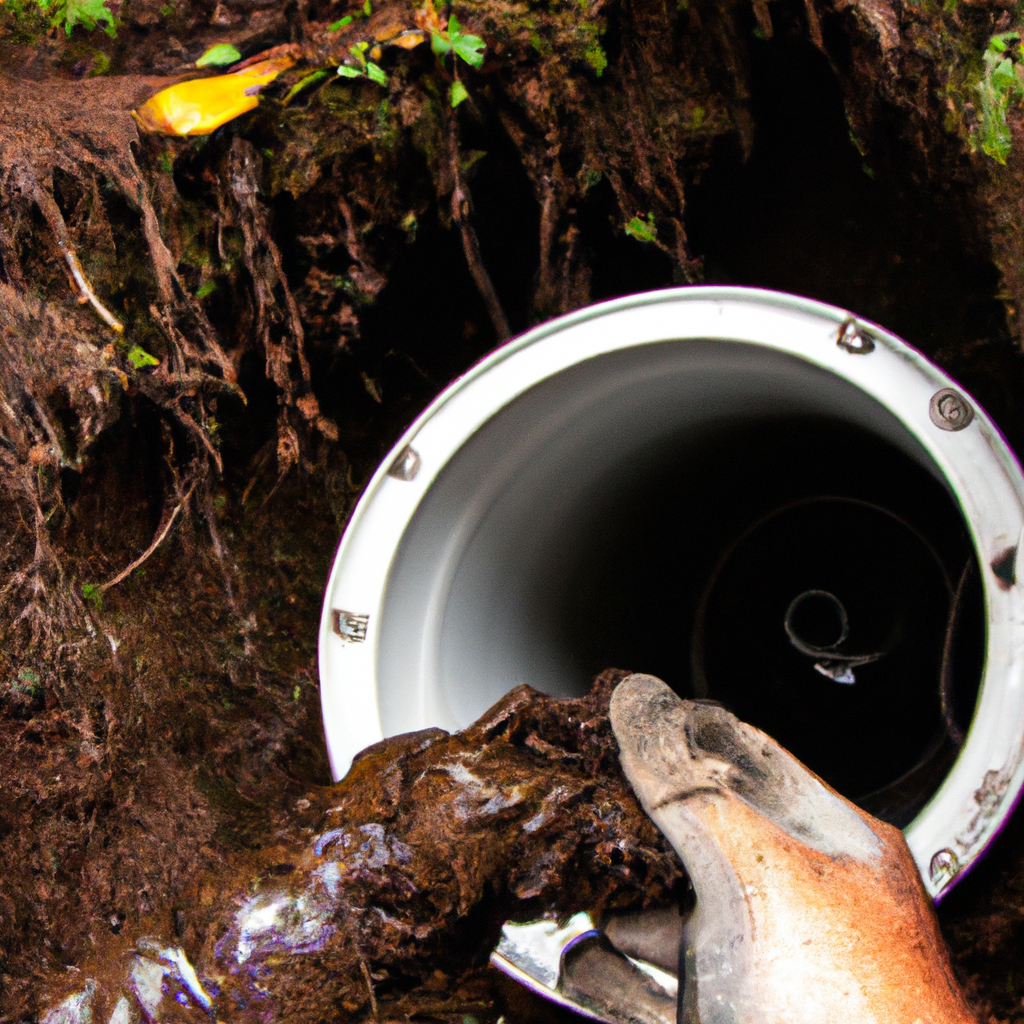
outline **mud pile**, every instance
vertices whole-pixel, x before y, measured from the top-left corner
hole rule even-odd
[[[186,971],[171,969],[166,949],[182,949],[219,1016],[287,1021],[420,1017],[461,1020],[467,1014],[495,1020],[508,1010],[507,1000],[524,1000],[485,966],[504,920],[556,911],[638,909],[680,900],[686,881],[678,860],[637,803],[619,767],[617,746],[608,722],[609,693],[626,673],[610,670],[598,678],[588,696],[560,701],[521,685],[471,727],[454,735],[431,729],[376,744],[359,757],[343,783],[309,794],[303,812],[316,826],[296,825],[290,837],[256,857],[237,857],[222,874],[202,880],[188,898],[143,923],[143,935],[124,933],[39,997],[40,1009],[75,993],[89,992],[94,1018],[106,1020],[123,996],[133,1005],[146,1005],[144,977],[156,976],[154,1013],[161,1019],[203,1019],[207,1009]]]

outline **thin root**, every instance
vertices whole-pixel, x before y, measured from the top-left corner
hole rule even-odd
[[[119,334],[124,332],[124,325],[104,306],[96,295],[87,279],[75,253],[65,241],[59,240],[58,244],[70,271],[72,277],[82,296],[93,308],[102,320],[113,330]]]
[[[368,990],[373,1020],[378,1020],[378,1009],[371,976],[365,960],[360,959],[360,968]]]
[[[167,536],[179,513],[188,501],[194,490],[197,483],[193,482],[183,498],[175,508],[164,526],[157,534],[145,552],[111,580],[98,586],[96,590],[97,595],[101,595],[114,586],[120,583],[145,562],[157,549]]]
[[[488,312],[498,340],[505,341],[511,336],[511,329],[490,276],[483,262],[476,233],[470,220],[471,204],[470,194],[461,172],[457,132],[454,122],[451,127],[451,165],[453,180],[451,204],[452,215],[460,230],[464,252],[470,272]]]

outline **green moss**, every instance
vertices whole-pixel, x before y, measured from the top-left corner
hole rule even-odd
[[[575,34],[581,48],[581,58],[595,73],[597,77],[601,77],[608,65],[607,56],[600,42],[600,38],[603,34],[603,27],[590,22],[584,22],[576,27]]]
[[[608,59],[600,43],[595,43],[585,50],[584,57],[587,62],[593,69],[598,77],[602,77],[601,76],[608,65]]]
[[[6,36],[11,42],[21,45],[34,45],[48,29],[48,23],[35,0],[5,0],[0,5],[0,36]]]
[[[657,230],[654,213],[649,212],[645,219],[635,215],[624,227],[626,234],[639,241],[647,243],[655,242],[657,238]]]
[[[981,110],[979,148],[991,157],[1004,165],[1011,149],[1012,141],[1006,117],[1010,105],[1024,97],[1024,68],[1021,64],[1021,36],[1019,32],[1006,32],[992,36],[983,56],[984,74],[975,87],[980,99]]]

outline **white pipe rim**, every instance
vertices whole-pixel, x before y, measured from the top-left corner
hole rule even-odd
[[[378,705],[377,676],[379,629],[389,572],[407,526],[438,474],[461,447],[488,419],[535,385],[575,365],[613,351],[662,342],[701,339],[765,346],[839,375],[886,407],[919,441],[940,470],[964,517],[981,568],[987,632],[985,664],[973,721],[956,762],[939,789],[903,832],[930,894],[937,899],[978,859],[1011,813],[1024,782],[1024,581],[1009,583],[994,572],[991,564],[1024,541],[1024,475],[999,430],[963,389],[909,345],[883,328],[827,304],[765,290],[730,287],[688,287],[645,293],[595,305],[537,327],[495,351],[446,388],[405,432],[368,484],[342,536],[327,585],[319,636],[319,667],[324,728],[333,776],[342,779],[358,751],[384,738]],[[951,430],[936,408],[949,388],[956,419],[958,398],[966,400],[967,426]]]

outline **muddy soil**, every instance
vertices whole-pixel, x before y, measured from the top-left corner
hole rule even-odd
[[[0,1020],[30,1020],[40,985],[84,961],[96,945],[176,907],[195,880],[274,844],[312,787],[330,782],[320,731],[315,642],[320,599],[336,540],[361,488],[392,441],[432,396],[510,332],[600,298],[699,280],[783,288],[853,309],[903,335],[971,389],[1018,451],[1024,450],[1021,308],[1024,303],[1024,115],[1012,95],[1002,110],[981,103],[989,38],[1020,27],[1017,6],[1003,0],[936,4],[928,0],[680,0],[467,0],[452,10],[488,47],[479,70],[386,43],[418,18],[408,0],[349,5],[341,0],[114,0],[117,34],[51,28],[32,3],[7,0],[0,14],[0,857]],[[1018,936],[1024,928],[1024,820],[1017,816],[986,861],[940,908],[954,960],[982,1020],[1024,1020]],[[233,43],[244,57],[291,43],[301,60],[267,90],[257,110],[200,139],[140,134],[129,112],[160,87],[195,73],[194,61],[213,43]],[[360,41],[379,46],[387,84],[333,74]],[[112,332],[69,275],[69,252],[124,334]],[[1010,145],[1005,164],[990,154],[994,116]],[[456,71],[469,96],[453,111],[448,100]],[[329,72],[289,98],[290,90],[315,70]]]
[[[93,1016],[106,1020],[123,995],[135,1003],[132,951],[153,947],[182,947],[207,985],[219,1018],[287,1021],[426,1018],[460,1022],[464,1014],[492,1020],[533,999],[485,965],[505,921],[587,908],[594,914],[684,905],[687,880],[673,851],[637,803],[621,771],[608,716],[609,694],[626,672],[609,671],[584,698],[563,702],[520,686],[458,735],[430,729],[374,745],[358,758],[342,784],[310,790],[297,804],[296,812],[261,854],[243,853],[188,888],[174,913],[158,912],[116,938],[106,937],[73,974],[56,979],[42,997],[53,1005],[90,988]],[[157,1019],[191,1021],[208,1016],[183,984],[184,1000],[175,1000],[172,975]],[[538,1001],[535,1013],[550,1017],[549,1007]]]

